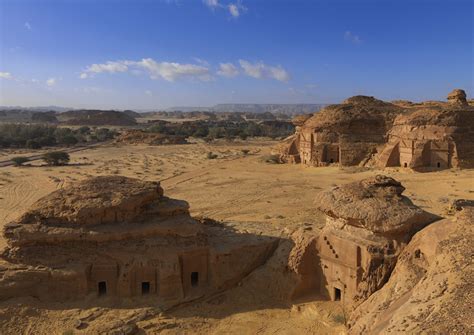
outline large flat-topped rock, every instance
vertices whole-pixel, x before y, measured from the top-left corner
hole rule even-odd
[[[187,202],[165,197],[159,183],[115,176],[92,178],[67,187],[41,199],[22,218],[5,226],[2,232],[8,244],[0,256],[0,294],[0,300],[17,297],[32,296],[44,301],[64,301],[106,297],[150,299],[150,295],[163,309],[232,287],[267,260],[278,245],[279,238],[248,234],[241,234],[209,219],[196,219],[190,216]]]
[[[40,199],[34,204],[32,209],[23,215],[19,220],[19,224],[29,224],[38,223],[48,225],[72,224],[83,225],[109,224],[143,219],[151,208],[157,205],[163,198],[163,190],[158,182],[147,182],[120,176],[100,176],[76,183],[54,192]],[[187,205],[184,201],[179,204],[180,210],[187,211]]]
[[[406,197],[402,195],[405,188],[397,181],[390,177],[379,175],[332,189],[331,190],[322,192],[317,195],[315,201],[316,207],[328,216],[335,219],[341,219],[349,225],[364,228],[375,233],[385,234],[395,233],[399,233],[411,230],[415,227],[421,227],[435,220],[436,216],[424,211],[415,205]]]
[[[350,133],[385,133],[390,127],[396,115],[402,113],[403,109],[393,104],[376,99],[374,97],[362,96],[355,96],[345,100],[342,104],[338,104],[327,106],[304,123],[303,128],[317,131],[334,132],[341,134]],[[358,122],[365,122],[363,126]]]
[[[148,237],[157,235],[180,236],[196,236],[201,230],[196,221],[189,214],[189,206],[187,202],[163,196],[163,190],[158,182],[148,182],[130,178],[117,176],[102,176],[88,179],[71,185],[51,193],[37,201],[31,210],[27,212],[18,220],[4,226],[3,235],[11,246],[29,245],[39,243],[60,243],[66,241],[98,242]]]

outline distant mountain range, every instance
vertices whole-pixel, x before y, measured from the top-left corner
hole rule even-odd
[[[215,112],[232,112],[255,113],[262,113],[269,112],[273,113],[296,114],[302,114],[313,113],[319,110],[328,104],[242,104],[218,104],[211,107],[198,107],[180,106],[168,108],[165,111],[175,111],[190,112],[194,111]]]
[[[209,107],[199,107],[181,106],[166,108],[165,111],[173,111],[190,112],[194,111],[211,112],[233,112],[256,113],[263,113],[267,112],[276,113],[281,113],[293,115],[296,114],[302,114],[313,113],[319,110],[328,104],[242,104],[219,104]],[[67,111],[76,110],[75,108],[70,108],[58,106],[20,107],[22,106],[0,106],[0,110],[18,110],[36,112],[52,111],[62,113]],[[164,109],[149,109],[145,110],[134,110],[138,112],[142,112],[159,111]]]
[[[32,107],[12,106],[0,106],[0,110],[22,110],[27,111],[42,112],[49,111],[60,112],[64,112],[75,109],[73,108],[64,107],[56,106],[42,106]]]
[[[219,104],[212,107],[212,111],[219,112],[241,112],[262,113],[269,112],[274,113],[297,114],[302,114],[313,113],[319,110],[327,104]]]

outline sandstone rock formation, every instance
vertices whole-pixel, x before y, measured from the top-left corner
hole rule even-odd
[[[420,103],[413,103],[409,101],[399,100],[389,103],[378,100],[372,97],[358,96],[347,99],[341,104],[328,106],[307,120],[301,119],[295,120],[298,124],[294,135],[286,139],[277,149],[281,162],[300,163],[312,166],[323,166],[334,163],[344,166],[354,165],[373,166],[380,168],[399,166],[420,170],[439,169],[455,167],[474,167],[474,108],[467,103],[465,91],[457,89],[448,95],[448,103],[437,101],[428,101]]]
[[[429,105],[419,104],[407,109],[406,113],[398,116],[395,120],[392,128],[389,132],[387,143],[376,156],[374,165],[380,168],[398,166],[410,168],[417,170],[443,169],[455,167],[466,168],[474,166],[474,108],[467,105],[464,91],[456,90],[449,96],[454,97],[450,99],[456,103],[451,104],[441,103],[434,103]],[[464,96],[464,103],[459,101]]]
[[[9,244],[0,258],[0,299],[24,296],[32,296],[44,301],[60,301],[114,297],[150,298],[166,307],[231,287],[257,267],[265,262],[279,243],[277,238],[237,233],[210,220],[198,220],[191,217],[186,202],[165,197],[159,183],[141,181],[124,177],[115,176],[92,178],[56,191],[41,199],[20,219],[4,227],[4,235]]]
[[[472,307],[474,287],[474,268],[472,262],[474,251],[474,207],[467,206],[457,213],[455,217],[436,222],[417,233],[400,255],[396,266],[388,282],[378,291],[371,296],[352,313],[349,324],[351,334],[468,334],[473,332],[474,313]]]
[[[328,106],[306,120],[300,119],[296,120],[299,124],[293,139],[287,142],[287,147],[280,150],[281,160],[286,162],[301,163],[313,166],[323,166],[334,163],[338,163],[344,166],[360,164],[369,158],[378,145],[385,143],[385,136],[395,117],[403,111],[402,107],[366,96],[356,96],[346,100],[341,104]]]
[[[301,130],[301,126],[310,118],[312,117],[312,114],[303,114],[301,115],[296,115],[292,120],[292,122],[295,127],[295,134],[290,136],[285,139],[275,148],[276,150],[275,154],[279,155],[281,162],[286,163],[301,163],[301,158],[299,152],[300,142],[300,138],[299,134]]]
[[[447,98],[449,103],[465,106],[469,105],[468,104],[466,98],[466,94],[464,90],[460,89],[454,89],[453,91],[448,94]]]
[[[349,310],[359,304],[376,291],[387,281],[399,255],[414,233],[439,218],[414,205],[409,199],[402,195],[404,188],[399,182],[389,177],[379,175],[319,193],[315,201],[316,207],[326,215],[326,225],[320,233],[312,236],[298,236],[294,238],[296,245],[290,258],[290,268],[300,276],[300,282],[295,291],[296,296],[319,291],[323,297],[342,302]]]
[[[146,132],[142,130],[127,130],[114,140],[118,143],[133,144],[163,145],[168,144],[184,144],[188,143],[184,136],[174,135],[167,135],[158,133],[154,133]]]

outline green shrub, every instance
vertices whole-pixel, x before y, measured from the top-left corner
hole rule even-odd
[[[29,158],[20,156],[19,157],[15,157],[10,160],[13,161],[15,166],[20,167],[18,166],[22,166],[25,163],[29,161]]]
[[[344,324],[346,320],[344,315],[342,314],[335,314],[337,315],[333,315],[332,318],[335,323]]]
[[[79,142],[85,142],[90,138],[93,140],[103,141],[111,139],[117,135],[116,131],[105,128],[93,128],[93,132],[89,127],[82,127],[76,130],[69,128],[37,124],[0,124],[0,148],[22,148],[26,147],[32,149],[38,149],[45,146],[51,146],[62,145],[71,146],[75,145]]]
[[[34,140],[29,139],[29,140],[26,141],[26,147],[30,149],[39,149],[41,148],[41,144]]]
[[[88,126],[83,126],[79,128],[78,131],[79,133],[84,135],[86,134],[90,134],[91,130]]]
[[[73,134],[69,134],[65,136],[62,139],[61,143],[63,143],[67,145],[67,146],[71,146],[77,144],[78,142],[77,138],[72,135]]]
[[[219,156],[218,155],[213,153],[214,152],[208,152],[207,155],[207,159],[215,159]]]
[[[66,152],[60,151],[56,151],[54,152],[50,152],[43,155],[42,158],[48,165],[52,166],[56,166],[65,165],[69,162],[70,158],[69,154]]]
[[[280,159],[278,155],[268,155],[263,157],[263,161],[267,163],[274,164],[279,164],[281,163]]]

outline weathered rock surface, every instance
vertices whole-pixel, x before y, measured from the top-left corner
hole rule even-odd
[[[448,94],[447,98],[449,103],[456,104],[466,106],[468,105],[466,98],[467,97],[465,91],[461,89],[454,89],[453,91]]]
[[[351,334],[398,334],[405,333],[416,334],[420,333],[433,334],[465,334],[472,333],[474,316],[472,305],[474,298],[474,270],[472,259],[474,252],[474,211],[473,207],[466,207],[453,218],[436,222],[417,233],[400,255],[395,268],[388,282],[378,291],[371,296],[352,313],[349,324]]]
[[[474,166],[474,108],[467,103],[465,91],[456,89],[447,96],[449,103],[438,101],[428,101],[417,103],[401,100],[390,103],[375,99],[374,97],[360,96],[351,97],[340,104],[327,106],[307,119],[301,117],[295,120],[297,126],[295,135],[285,140],[276,150],[282,162],[297,163],[313,166],[324,166],[337,163],[342,166],[358,165],[382,168],[398,166],[420,170],[449,168],[454,167],[468,168]]]
[[[300,114],[302,115],[297,115],[292,118],[292,122],[295,126],[299,127],[303,125],[307,120],[313,116],[313,114]]]
[[[474,109],[467,105],[460,104],[454,105],[443,103],[437,103],[430,106],[415,106],[409,109],[407,113],[399,116],[395,119],[392,129],[388,132],[388,142],[380,151],[375,158],[375,165],[381,168],[393,166],[399,166],[417,169],[439,169],[456,167],[467,168],[474,166]]]
[[[7,224],[4,229],[4,234],[10,245],[23,245],[39,243],[60,243],[68,241],[82,241],[99,242],[117,240],[164,234],[187,236],[195,236],[201,228],[194,223],[193,219],[189,215],[189,205],[184,201],[173,199],[163,196],[163,191],[158,182],[147,182],[120,176],[100,176],[89,180],[85,180],[56,191],[40,199],[33,205],[31,210],[26,213],[17,221]]]
[[[350,165],[357,165],[369,158],[377,146],[385,142],[385,135],[396,116],[404,110],[400,107],[371,97],[361,96],[356,96],[346,100],[341,104],[327,106],[317,113],[310,117],[300,117],[295,120],[296,132],[294,139],[280,148],[281,160],[285,162],[300,163],[315,166],[322,166],[335,163],[345,166]]]
[[[165,197],[159,183],[142,181],[124,177],[112,176],[91,178],[56,191],[36,202],[32,209],[15,222],[5,226],[4,235],[8,244],[0,258],[0,299],[29,296],[45,301],[60,301],[88,299],[103,297],[154,299],[166,307],[232,287],[270,257],[278,244],[278,238],[238,233],[209,219],[198,220],[191,217],[186,202]]]
[[[396,263],[398,256],[413,235],[425,226],[439,218],[422,210],[401,194],[405,188],[397,181],[392,178],[380,175],[321,192],[316,197],[315,204],[326,216],[326,225],[319,233],[300,231],[293,235],[294,247],[289,257],[289,267],[297,276],[299,280],[293,292],[294,298],[319,292],[323,298],[334,300],[340,300],[349,311],[356,307],[386,283]]]
[[[117,222],[125,222],[136,219],[144,215],[149,207],[159,202],[163,197],[163,190],[158,182],[147,182],[120,176],[101,176],[79,182],[58,190],[38,200],[29,211],[20,218],[20,224],[40,223],[47,225],[73,224],[86,225],[107,224]]]
[[[366,229],[378,234],[397,234],[412,230],[435,220],[437,217],[425,211],[414,205],[407,197],[402,195],[405,188],[397,181],[390,177],[378,175],[377,176],[353,183],[334,188],[328,191],[319,193],[316,197],[315,203],[318,209],[330,217],[344,220],[345,224]]]

